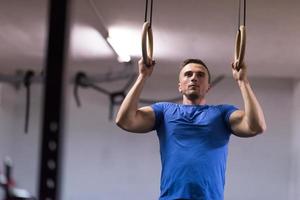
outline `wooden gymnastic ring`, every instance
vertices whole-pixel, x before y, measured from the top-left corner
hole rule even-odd
[[[149,22],[145,22],[143,25],[142,36],[142,55],[144,63],[148,66],[150,66],[153,58],[153,35],[151,27]]]
[[[235,47],[235,53],[234,57],[237,68],[237,70],[240,70],[240,66],[243,62],[245,54],[246,42],[246,27],[241,25],[237,33]]]

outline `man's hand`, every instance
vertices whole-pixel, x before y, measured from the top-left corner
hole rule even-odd
[[[237,62],[233,63],[232,64],[232,70],[233,76],[236,81],[247,81],[247,67],[244,62],[239,65],[238,64]]]
[[[155,63],[155,61],[153,60],[151,61],[151,65],[146,65],[143,60],[142,58],[141,58],[138,63],[139,67],[139,74],[143,76],[143,77],[147,77],[151,76]]]

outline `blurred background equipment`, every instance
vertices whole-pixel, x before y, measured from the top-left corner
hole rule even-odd
[[[35,200],[37,199],[32,196],[31,196],[29,192],[24,189],[17,188],[16,183],[12,176],[13,166],[11,159],[8,157],[7,156],[4,160],[4,171],[2,174],[0,171],[0,181],[1,189],[3,189],[5,194],[5,198],[4,196],[3,200]]]

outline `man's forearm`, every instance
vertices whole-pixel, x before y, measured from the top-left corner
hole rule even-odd
[[[264,115],[261,107],[252,89],[248,80],[239,80],[238,83],[239,86],[241,91],[244,103],[245,111],[245,116],[247,121],[248,127],[249,125],[250,130],[256,133],[260,133],[262,132],[266,129],[266,125]]]
[[[116,121],[116,123],[120,126],[126,125],[126,123],[130,123],[134,118],[136,114],[138,108],[138,104],[139,100],[144,84],[146,80],[146,77],[139,75],[136,81],[128,93],[123,101],[117,114]]]

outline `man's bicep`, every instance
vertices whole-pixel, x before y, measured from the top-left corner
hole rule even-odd
[[[145,133],[153,130],[155,123],[155,113],[152,107],[150,106],[144,106],[146,107],[142,107],[137,110],[136,116],[134,124],[135,129],[134,132],[139,133]]]
[[[245,117],[245,112],[241,110],[236,110],[230,115],[229,120],[230,125],[234,135],[238,136],[239,137],[252,137],[253,135],[250,130],[246,120]]]

